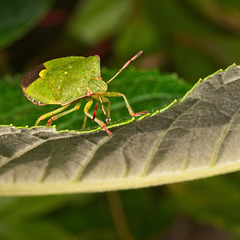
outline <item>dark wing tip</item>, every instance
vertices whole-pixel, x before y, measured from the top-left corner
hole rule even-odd
[[[46,67],[42,64],[39,65],[31,69],[27,72],[23,74],[20,80],[20,84],[23,90],[25,89],[33,82],[37,79],[39,78],[39,73],[44,69],[46,69]]]

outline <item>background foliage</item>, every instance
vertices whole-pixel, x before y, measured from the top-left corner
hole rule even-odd
[[[16,75],[40,63],[53,58],[70,55],[89,55],[100,54],[103,65],[116,69],[139,50],[143,50],[144,54],[134,65],[139,68],[149,69],[156,68],[163,72],[174,72],[191,84],[221,68],[225,68],[234,62],[238,64],[240,57],[240,4],[238,0],[150,0],[62,0],[56,1],[14,0],[1,2],[0,15],[0,73],[3,79],[7,78],[18,81],[20,75]],[[239,173],[204,180],[167,186],[111,193],[34,197],[0,198],[0,239],[144,239],[177,239],[203,239],[239,239],[239,207],[240,203],[239,184]],[[0,100],[5,102],[15,99],[16,108],[21,101],[31,108],[31,103],[19,95]],[[1,94],[10,91],[1,84]],[[2,114],[8,111],[1,109]],[[14,118],[18,118],[17,110]],[[16,84],[11,85],[15,88]]]

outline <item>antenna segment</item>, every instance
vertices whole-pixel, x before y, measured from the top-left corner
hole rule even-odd
[[[121,69],[109,80],[105,83],[108,84],[122,72],[122,70],[123,70],[133,61],[141,55],[143,51],[139,51],[138,53],[125,63]]]

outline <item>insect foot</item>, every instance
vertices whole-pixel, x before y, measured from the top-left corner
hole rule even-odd
[[[141,112],[136,113],[135,112],[133,116],[137,116],[135,117],[140,116],[144,114],[147,114],[149,112],[145,111],[141,111]]]
[[[110,137],[112,134],[112,132],[108,130],[108,128],[104,125],[106,124],[101,124],[101,126],[108,134]]]
[[[110,117],[106,117],[106,123],[109,124],[110,124],[111,120],[111,118]]]
[[[50,126],[52,122],[52,121],[56,120],[55,117],[53,117],[49,119],[46,126]]]

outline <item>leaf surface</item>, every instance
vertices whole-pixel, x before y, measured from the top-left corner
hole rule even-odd
[[[1,155],[0,178],[0,191],[1,195],[16,194],[41,194],[101,191],[135,188],[158,185],[206,177],[238,170],[240,169],[239,129],[240,85],[240,68],[234,65],[223,71],[219,71],[203,80],[199,81],[180,101],[176,101],[163,109],[155,111],[136,120],[129,120],[110,126],[113,135],[109,137],[104,131],[91,130],[86,132],[64,131],[58,132],[53,128],[38,127],[34,128],[17,128],[9,126],[2,126],[0,132],[0,151]]]

